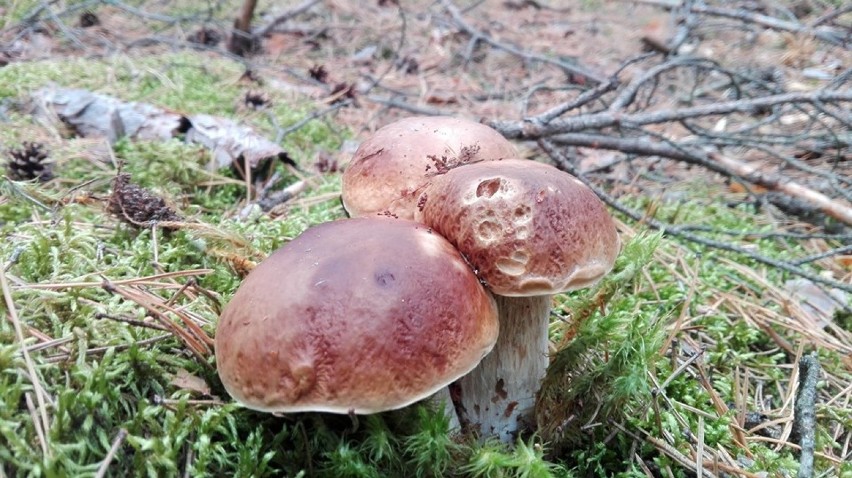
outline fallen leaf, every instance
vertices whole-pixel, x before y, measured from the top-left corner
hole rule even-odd
[[[784,286],[789,295],[791,301],[798,303],[806,317],[801,317],[815,327],[824,328],[831,322],[835,312],[841,308],[841,304],[846,304],[848,298],[846,293],[839,289],[826,290],[806,279],[794,279],[786,282]]]
[[[192,374],[184,369],[179,369],[176,374],[172,376],[170,384],[182,389],[197,393],[202,395],[209,396],[210,394],[210,388],[206,381],[199,377]]]

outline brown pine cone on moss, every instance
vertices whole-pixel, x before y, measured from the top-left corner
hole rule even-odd
[[[113,185],[113,190],[107,205],[107,210],[116,215],[122,220],[136,227],[148,227],[155,223],[164,222],[174,222],[181,221],[182,217],[170,208],[164,199],[150,191],[131,182],[129,174],[121,173],[116,176]],[[168,230],[178,228],[175,226],[165,226],[164,229]]]
[[[6,169],[8,177],[13,180],[20,181],[36,179],[41,182],[45,182],[53,178],[51,164],[48,160],[48,156],[43,144],[35,142],[23,142],[21,148],[15,149],[10,149],[8,152],[9,159],[6,163]]]

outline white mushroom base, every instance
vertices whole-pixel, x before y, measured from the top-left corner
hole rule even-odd
[[[460,432],[461,428],[461,425],[448,387],[443,387],[428,399],[428,402],[437,410],[443,410],[448,422],[448,430],[451,436]]]
[[[473,371],[459,379],[455,384],[458,394],[456,406],[462,425],[467,429],[479,434],[482,440],[492,437],[498,438],[501,442],[511,444],[515,442],[519,432],[533,430],[535,423],[534,415],[536,395],[545,376],[548,363],[548,330],[551,295],[532,297],[511,297],[495,296],[499,311],[500,330],[497,342],[494,348]]]

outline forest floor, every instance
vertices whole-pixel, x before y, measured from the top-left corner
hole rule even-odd
[[[334,0],[258,5],[253,20],[255,50],[236,56],[226,46],[242,2],[77,1],[45,2],[19,0],[0,6],[0,155],[8,165],[0,186],[0,260],[3,264],[0,333],[0,476],[795,476],[852,476],[852,179],[849,156],[850,10],[839,1],[713,2],[729,16],[662,1],[589,1],[361,2]],[[211,340],[219,312],[251,267],[309,226],[345,217],[339,198],[341,173],[361,140],[386,123],[412,114],[462,116],[490,124],[515,141],[524,158],[553,163],[582,177],[610,203],[626,248],[612,276],[595,288],[554,298],[551,387],[541,398],[539,431],[510,448],[451,434],[442,415],[424,405],[364,418],[356,428],[349,418],[323,414],[267,415],[240,408],[227,396],[216,374]],[[286,158],[252,181],[212,165],[210,150],[184,141],[101,137],[70,128],[67,119],[38,113],[42,89],[74,88],[161,107],[189,119],[201,113],[234,120],[284,149]],[[163,203],[170,221],[136,221],[114,208],[120,171]],[[575,120],[596,117],[602,126],[578,127]],[[267,202],[289,185],[294,195]]]

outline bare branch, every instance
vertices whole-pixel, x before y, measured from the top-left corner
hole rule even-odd
[[[646,54],[631,59],[623,63],[619,68],[607,81],[603,82],[591,89],[584,91],[574,99],[555,106],[540,114],[526,120],[536,124],[546,125],[558,117],[572,110],[582,107],[616,89],[619,85],[617,77],[628,66],[652,56],[652,54]]]
[[[467,33],[474,39],[478,39],[492,46],[523,58],[553,65],[558,67],[568,73],[574,74],[582,77],[592,84],[597,84],[605,82],[606,78],[581,66],[541,55],[536,53],[526,52],[514,46],[497,41],[487,34],[479,30],[466,22],[458,8],[449,0],[441,0],[441,3],[459,27]]]
[[[827,196],[794,181],[772,174],[758,172],[759,167],[716,153],[708,153],[709,158],[737,173],[737,175],[755,184],[784,193],[801,200],[816,207],[823,213],[848,225],[852,225],[852,208],[833,200]]]
[[[666,157],[701,166],[729,177],[739,178],[768,189],[782,192],[814,206],[827,215],[852,226],[852,208],[833,200],[827,196],[789,179],[775,174],[761,173],[757,166],[716,153],[709,153],[693,147],[684,147],[669,143],[652,142],[647,138],[623,138],[597,134],[572,133],[554,137],[552,141],[569,145],[616,150],[628,153]]]
[[[654,229],[661,230],[667,234],[673,235],[701,245],[731,252],[747,257],[753,260],[830,287],[852,292],[852,285],[827,278],[786,262],[766,257],[751,250],[728,242],[724,242],[706,238],[690,232],[685,228],[661,222],[642,213],[624,205],[615,198],[594,184],[572,164],[552,142],[546,139],[539,139],[538,144],[549,156],[559,168],[575,176],[594,191],[609,206],[633,220],[645,224]]]
[[[306,0],[300,4],[284,12],[276,17],[268,24],[258,29],[255,33],[255,37],[264,37],[272,32],[276,27],[292,18],[305,12],[317,4],[322,2],[324,0]]]
[[[758,25],[775,30],[811,35],[830,44],[845,46],[849,41],[849,34],[842,35],[827,29],[813,27],[796,22],[788,21],[757,13],[752,12],[742,9],[733,9],[723,8],[706,5],[701,2],[697,2],[690,6],[690,10],[695,13],[727,18]],[[637,0],[641,3],[663,7],[671,9],[679,7],[681,2],[672,0]]]
[[[799,362],[799,380],[794,409],[794,430],[801,448],[800,463],[798,478],[811,478],[815,475],[813,468],[814,464],[816,417],[815,404],[817,397],[817,384],[820,374],[820,364],[815,352],[801,358]]]
[[[234,28],[228,43],[228,51],[239,56],[243,56],[252,51],[255,46],[255,39],[250,32],[250,28],[251,22],[257,2],[257,0],[244,0],[239,15],[234,23]]]
[[[826,102],[839,103],[852,101],[852,91],[817,90],[812,92],[802,93],[798,92],[773,95],[763,97],[716,103],[688,108],[629,114],[609,111],[595,113],[557,120],[545,125],[537,125],[531,122],[493,121],[489,124],[509,139],[536,139],[560,134],[625,125],[635,127],[701,117],[734,113],[748,113],[781,104]]]

